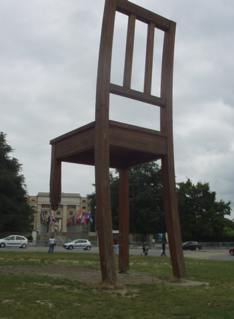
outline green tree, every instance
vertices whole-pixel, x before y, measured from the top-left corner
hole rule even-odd
[[[208,183],[201,183],[193,184],[189,178],[186,182],[178,183],[177,188],[180,217],[183,240],[209,240],[218,241],[224,239],[225,220],[227,219],[224,217],[231,214],[230,202],[225,203],[223,200],[217,201],[216,198],[216,193],[211,191]]]
[[[224,227],[224,237],[225,241],[234,241],[234,222],[232,220],[225,218]]]
[[[129,170],[129,198],[130,220],[130,232],[135,233],[143,234],[145,235],[150,233],[154,234],[164,232],[165,230],[162,206],[162,190],[161,173],[158,164],[154,162],[136,166]],[[112,215],[113,225],[113,229],[118,229],[118,209],[119,211],[118,201],[119,177],[117,173],[110,173],[111,197]],[[91,209],[94,219],[95,217],[95,194],[89,195],[90,201]]]
[[[193,184],[189,178],[186,182],[178,183],[177,188],[178,205],[180,216],[182,235],[183,240],[208,240],[212,241],[227,240],[232,238],[234,227],[232,221],[228,222],[226,217],[231,214],[230,202],[225,202],[222,200],[217,201],[215,192],[210,191],[208,183],[201,183]],[[129,195],[130,217],[130,233],[150,234],[163,233],[166,231],[165,226],[165,221],[163,209],[161,171],[157,163],[153,162],[131,168],[129,172]],[[113,225],[113,229],[118,229],[118,195],[119,179],[118,174],[110,174],[111,198]],[[93,213],[93,218],[95,218],[95,194],[90,195],[91,210]]]
[[[6,135],[0,131],[0,221],[1,219],[0,228],[0,232],[27,232],[31,229],[33,212],[31,208],[27,202],[27,196],[25,188],[24,177],[21,173],[21,166],[16,158],[10,156],[12,149],[10,145],[6,141]]]
[[[162,191],[161,170],[156,162],[152,162],[137,166],[131,169],[129,175],[130,211],[130,231],[136,233],[147,234],[151,233],[152,234],[161,233],[165,231],[162,196]]]

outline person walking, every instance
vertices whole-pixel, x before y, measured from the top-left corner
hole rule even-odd
[[[143,249],[143,255],[146,256],[148,255],[149,247],[146,242],[143,242],[142,251]]]
[[[56,241],[53,235],[51,235],[49,239],[49,246],[48,253],[54,253],[54,248],[56,244]]]
[[[161,256],[166,256],[166,237],[164,232],[162,239],[162,249]]]

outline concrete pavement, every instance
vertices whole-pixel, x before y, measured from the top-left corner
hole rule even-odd
[[[228,248],[214,248],[210,249],[208,248],[204,248],[204,249],[197,251],[184,251],[184,256],[190,258],[202,259],[209,260],[213,260],[234,261],[234,257],[229,255],[228,250]],[[48,251],[48,247],[44,246],[29,246],[25,249],[13,248],[2,248],[0,249],[0,253],[6,251],[29,252],[46,252]],[[76,253],[98,253],[98,247],[92,247],[91,251],[85,251],[78,249],[71,250],[67,250],[62,247],[57,245],[55,248],[55,252]],[[130,248],[130,255],[139,255],[137,256],[143,255],[141,247],[136,247],[134,248]],[[160,256],[161,252],[160,248],[156,247],[149,250],[149,256]],[[168,256],[169,254],[169,250],[167,248],[166,252]]]

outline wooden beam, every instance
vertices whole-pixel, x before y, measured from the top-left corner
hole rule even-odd
[[[56,145],[56,150],[57,148],[56,155],[57,159],[62,159],[62,160],[67,157],[71,157],[75,155],[80,155],[78,154],[94,148],[95,135],[95,131],[93,127],[88,130],[82,131],[72,135],[68,135],[68,136],[62,139],[57,139],[57,140],[54,145]]]
[[[57,209],[61,199],[61,161],[57,160],[56,155],[56,149],[55,145],[52,146],[51,155],[51,162],[50,181],[50,197],[51,207],[54,211],[55,210]]]
[[[163,185],[164,189],[164,206],[166,223],[166,227],[168,235],[169,246],[171,259],[172,268],[174,276],[178,279],[185,277],[185,266],[183,253],[182,246],[181,234],[179,218],[177,203],[175,183],[174,168],[173,157],[166,156],[162,160]]]
[[[119,203],[119,270],[121,273],[125,273],[128,271],[129,267],[129,242],[128,244],[129,238],[129,200],[128,177],[128,170],[126,169],[122,169],[120,170],[119,171]]]
[[[148,25],[147,40],[146,54],[145,67],[144,89],[144,93],[150,95],[151,93],[152,78],[153,62],[154,42],[154,35],[155,25],[151,23],[151,24]]]
[[[102,26],[101,40],[100,44],[98,68],[96,94],[96,112],[95,135],[95,173],[96,195],[96,210],[97,226],[99,246],[100,262],[103,284],[112,286],[116,284],[117,279],[116,274],[115,260],[113,250],[112,225],[112,219],[110,199],[109,168],[110,163],[109,154],[109,91],[113,37],[116,3],[114,0],[107,0],[105,4]]]
[[[155,96],[142,93],[142,92],[131,89],[128,89],[124,87],[111,83],[110,86],[110,93],[111,93],[125,97],[126,97],[150,104],[161,107],[164,107],[164,103],[162,99],[158,97]]]
[[[166,32],[169,28],[170,22],[171,21],[153,12],[143,8],[137,5],[125,0],[117,0],[117,10],[127,15],[134,14],[138,20],[139,20],[146,23],[154,23],[156,27]]]
[[[131,126],[127,127],[127,126],[121,128],[121,126],[114,126],[110,125],[110,136],[109,134],[110,141],[110,145],[120,147],[130,150],[128,151],[138,151],[146,154],[165,155],[167,146],[166,145],[167,141],[165,137],[152,131],[143,130],[139,129],[140,130],[135,130],[131,129]]]
[[[175,31],[176,23],[171,23],[169,31],[165,33],[163,53],[162,72],[161,92],[163,100],[165,100],[165,108],[161,109],[161,132],[167,136],[167,155],[162,158],[162,169],[164,189],[164,204],[166,220],[166,225],[168,236],[171,260],[174,276],[179,279],[185,277],[185,266],[183,253],[179,217],[177,204],[176,191],[174,165],[174,151],[173,142],[172,107],[173,76],[173,64]]]
[[[129,88],[130,88],[131,84],[132,69],[133,55],[134,42],[135,26],[135,17],[134,15],[130,15],[128,21],[128,28],[127,35],[126,48],[125,59],[124,74],[124,78],[123,83],[124,87]]]
[[[175,31],[176,29],[176,24],[173,22],[171,22],[171,26],[169,31],[165,33],[164,38],[163,53],[162,64],[161,87],[161,99],[165,107],[161,108],[160,117],[160,129],[163,134],[169,135],[169,130],[171,130],[171,139],[173,135],[172,132],[172,108],[173,76],[174,54]]]

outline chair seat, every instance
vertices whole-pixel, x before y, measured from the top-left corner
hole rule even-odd
[[[158,159],[166,154],[166,137],[161,134],[157,131],[143,128],[114,121],[109,121],[109,132],[110,154],[110,168],[126,168],[138,164]],[[95,147],[95,121],[58,137],[50,141],[50,144],[55,148],[55,158],[64,162],[76,163],[80,164],[95,165],[94,153]]]

